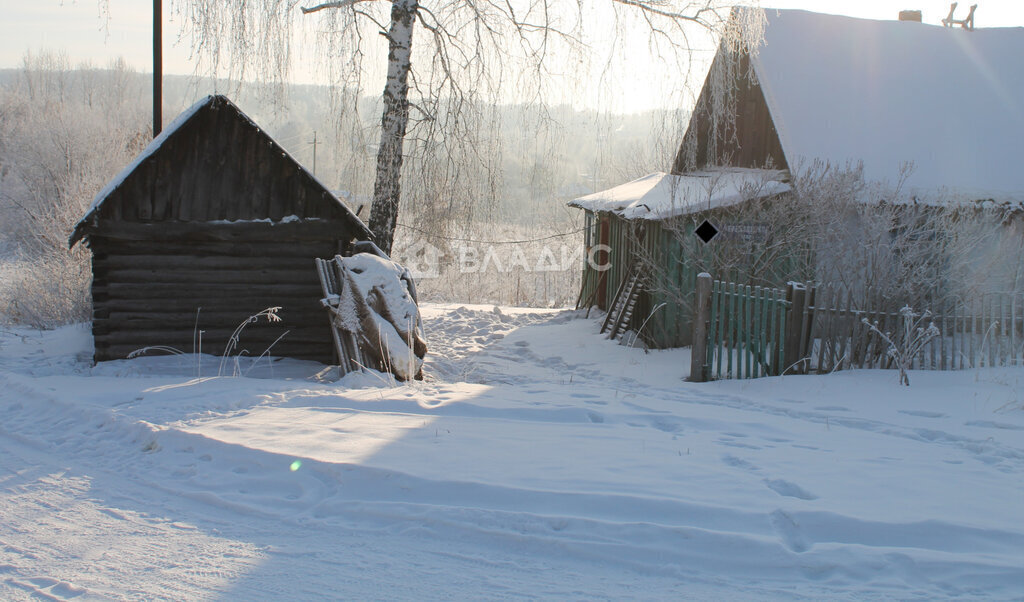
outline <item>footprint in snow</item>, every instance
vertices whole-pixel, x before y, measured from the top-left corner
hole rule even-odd
[[[794,552],[801,553],[810,549],[810,545],[804,536],[799,526],[791,516],[780,509],[770,513],[769,519],[772,526],[778,534],[787,548]]]
[[[664,418],[658,417],[651,420],[651,426],[661,431],[669,433],[677,433],[683,430],[683,424],[680,422],[671,420]]]
[[[734,441],[728,438],[721,438],[716,441],[721,445],[730,447],[746,449],[757,450],[764,449],[760,446],[747,444]]]
[[[970,421],[963,423],[967,426],[971,426],[985,428],[989,428],[1009,430],[1024,430],[1024,426],[1012,424],[989,421]]]
[[[728,454],[722,457],[722,461],[726,464],[733,467],[751,471],[755,471],[759,470],[757,466],[745,460],[730,454]]]
[[[898,412],[904,414],[917,417],[934,418],[942,418],[947,415],[940,412],[928,411],[906,410],[898,410]]]
[[[780,495],[787,497],[792,497],[807,500],[815,500],[819,497],[805,490],[794,483],[781,479],[765,479],[764,482],[768,487]]]

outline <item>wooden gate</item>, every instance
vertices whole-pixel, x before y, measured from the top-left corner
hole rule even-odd
[[[741,285],[720,281],[710,281],[710,275],[702,274],[698,278],[698,313],[694,322],[707,332],[695,332],[691,372],[691,380],[702,381],[711,378],[753,378],[780,374],[786,369],[786,348],[787,316],[793,307],[792,292],[768,287]],[[698,314],[705,311],[706,319]],[[702,306],[701,297],[707,301]]]

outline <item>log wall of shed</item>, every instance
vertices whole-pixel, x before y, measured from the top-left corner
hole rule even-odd
[[[322,293],[313,261],[314,257],[331,257],[344,250],[348,240],[346,224],[323,222],[283,224],[251,223],[235,224],[117,224],[88,238],[93,252],[93,329],[96,361],[116,360],[141,347],[161,345],[192,353],[196,345],[197,329],[202,331],[202,352],[221,355],[234,329],[249,316],[269,307],[281,307],[279,314],[284,322],[271,324],[265,318],[244,328],[239,347],[256,357],[283,333],[289,331],[273,348],[271,354],[333,363],[333,346],[325,312],[319,302]]]

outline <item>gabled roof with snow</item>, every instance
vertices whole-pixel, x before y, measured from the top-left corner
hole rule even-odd
[[[177,221],[203,221],[211,223],[230,221],[280,221],[310,218],[317,219],[330,215],[339,216],[363,236],[372,236],[364,223],[336,196],[225,96],[212,95],[201,99],[174,119],[143,151],[99,192],[69,238],[69,247],[91,232],[101,229],[104,221],[110,219],[146,222]],[[157,165],[158,156],[177,153]],[[193,153],[189,147],[204,146]]]
[[[627,219],[663,219],[737,204],[746,200],[779,194],[789,191],[791,186],[781,180],[786,176],[784,171],[734,168],[693,172],[683,175],[673,175],[660,172],[653,173],[622,185],[581,197],[569,202],[569,206],[597,212],[610,212]]]
[[[926,196],[939,192],[969,199],[1024,200],[1024,171],[1021,167],[1024,132],[1024,28],[984,28],[971,31],[912,22],[868,20],[796,10],[764,9],[767,19],[764,41],[752,61],[790,168],[795,170],[802,161],[825,160],[841,165],[849,161],[863,161],[866,180],[898,183],[901,165],[911,161],[914,167],[903,190]]]

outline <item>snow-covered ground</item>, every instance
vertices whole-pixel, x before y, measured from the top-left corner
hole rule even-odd
[[[218,358],[143,358],[91,366],[88,327],[0,334],[0,599],[493,599],[708,599],[1021,598],[1024,586],[1024,368],[911,374],[911,388],[900,388],[894,372],[868,371],[697,384],[683,382],[689,363],[686,351],[645,352],[606,341],[577,313],[429,305],[423,310],[430,350],[426,381],[399,386],[377,375],[353,375],[333,384],[321,365],[286,361],[256,365],[246,378],[216,377]]]

